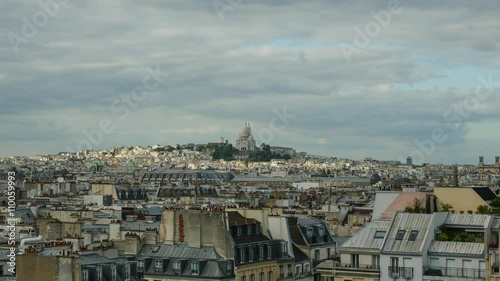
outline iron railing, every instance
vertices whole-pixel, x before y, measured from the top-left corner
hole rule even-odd
[[[486,276],[485,270],[480,269],[468,268],[443,267],[424,266],[423,269],[424,275],[429,276],[438,276],[451,277],[474,278],[485,278]]]

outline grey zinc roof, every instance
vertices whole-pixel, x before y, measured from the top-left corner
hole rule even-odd
[[[159,229],[160,225],[160,221],[156,221],[151,223],[144,220],[138,220],[136,221],[130,222],[126,221],[122,221],[121,225],[121,229],[123,230],[136,231],[143,231],[147,228],[155,228]]]
[[[406,253],[421,254],[421,247],[426,237],[426,233],[433,218],[432,214],[401,213],[397,213],[393,220],[393,224],[387,235],[385,244],[383,248],[383,252],[393,252]],[[409,238],[411,230],[417,230],[418,233],[415,241],[410,241]],[[406,230],[402,240],[396,240],[396,235],[399,230]]]
[[[379,250],[382,248],[384,239],[383,238],[375,239],[374,236],[377,231],[388,231],[390,224],[391,220],[381,220],[375,220],[368,224],[362,229],[352,237],[342,244],[341,248],[345,249],[346,248],[364,249],[371,250]]]
[[[430,246],[428,252],[431,256],[432,254],[441,255],[452,255],[450,256],[459,255],[473,255],[484,256],[485,246],[483,243],[461,242],[443,241],[433,241]]]
[[[96,254],[91,254],[87,255],[82,255],[81,258],[81,264],[82,266],[89,265],[95,265],[112,263],[113,261],[110,259],[106,257]]]
[[[492,218],[492,216],[491,215],[479,214],[449,214],[445,222],[446,225],[467,226],[487,228]]]
[[[222,257],[217,253],[213,247],[205,247],[197,248],[189,247],[183,244],[168,245],[161,243],[154,245],[144,245],[137,256],[152,257],[179,258],[184,259],[193,259],[214,260],[218,260]],[[153,252],[154,247],[159,247],[158,251]]]

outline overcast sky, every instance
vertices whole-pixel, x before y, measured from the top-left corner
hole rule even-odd
[[[476,163],[479,155],[485,155],[485,162],[494,162],[494,155],[499,155],[500,94],[500,21],[498,17],[500,1],[341,1],[159,0],[153,1],[109,0],[69,1],[40,0],[50,4],[43,8],[34,0],[8,0],[0,2],[0,94],[0,156],[44,154],[86,148],[89,142],[94,150],[116,145],[143,145],[216,142],[221,136],[234,143],[245,122],[251,122],[256,141],[289,147],[315,154],[358,159],[369,157],[386,160],[398,160],[412,154],[417,162]],[[100,123],[108,130],[101,135]],[[141,93],[144,79],[148,89]]]

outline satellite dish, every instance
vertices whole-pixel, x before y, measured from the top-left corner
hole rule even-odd
[[[58,183],[63,183],[64,182],[64,178],[62,177],[58,177],[57,180]]]

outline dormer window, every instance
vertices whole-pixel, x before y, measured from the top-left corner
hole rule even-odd
[[[199,263],[197,262],[192,262],[191,265],[191,273],[194,275],[198,275],[199,273]]]
[[[174,261],[173,264],[173,269],[178,271],[179,269],[180,271],[180,262],[178,261]]]
[[[232,272],[232,262],[230,261],[228,261],[226,265],[226,269],[228,273]]]
[[[253,261],[254,251],[254,249],[250,248],[249,251],[249,261]]]
[[[267,258],[270,259],[272,258],[272,246],[268,245],[267,248]]]
[[[161,260],[157,260],[156,262],[155,260],[155,272],[161,272],[163,267],[163,262]]]
[[[116,267],[112,266],[114,267],[111,267],[111,274],[110,272],[111,281],[116,281],[116,274],[117,276],[116,271]]]
[[[144,267],[144,260],[139,260],[138,259],[137,264],[138,269],[143,269]]]
[[[312,238],[313,234],[313,228],[310,226],[308,226],[307,229],[307,237]]]
[[[130,279],[130,274],[131,276],[130,272],[131,272],[130,266],[129,264],[125,266],[125,279]]]
[[[238,226],[237,229],[237,236],[241,236],[242,235],[242,231],[241,226]]]
[[[323,237],[325,234],[325,228],[322,224],[321,227],[320,225],[318,229],[319,235],[319,236]]]
[[[282,242],[282,255],[286,255],[287,253],[287,242]]]
[[[247,228],[247,235],[250,235],[248,236],[252,235],[252,225],[248,225]]]
[[[260,226],[258,223],[255,228],[256,234],[260,234]]]
[[[264,250],[263,246],[260,246],[259,249],[259,260],[263,260],[264,258]]]
[[[102,270],[101,268],[97,268],[97,273],[96,271],[97,275],[97,281],[101,281],[102,279]]]
[[[244,263],[245,261],[245,251],[244,249],[240,249],[240,263]]]
[[[88,281],[88,278],[89,274],[88,270],[84,270],[83,272],[82,270],[82,277],[83,281]]]

